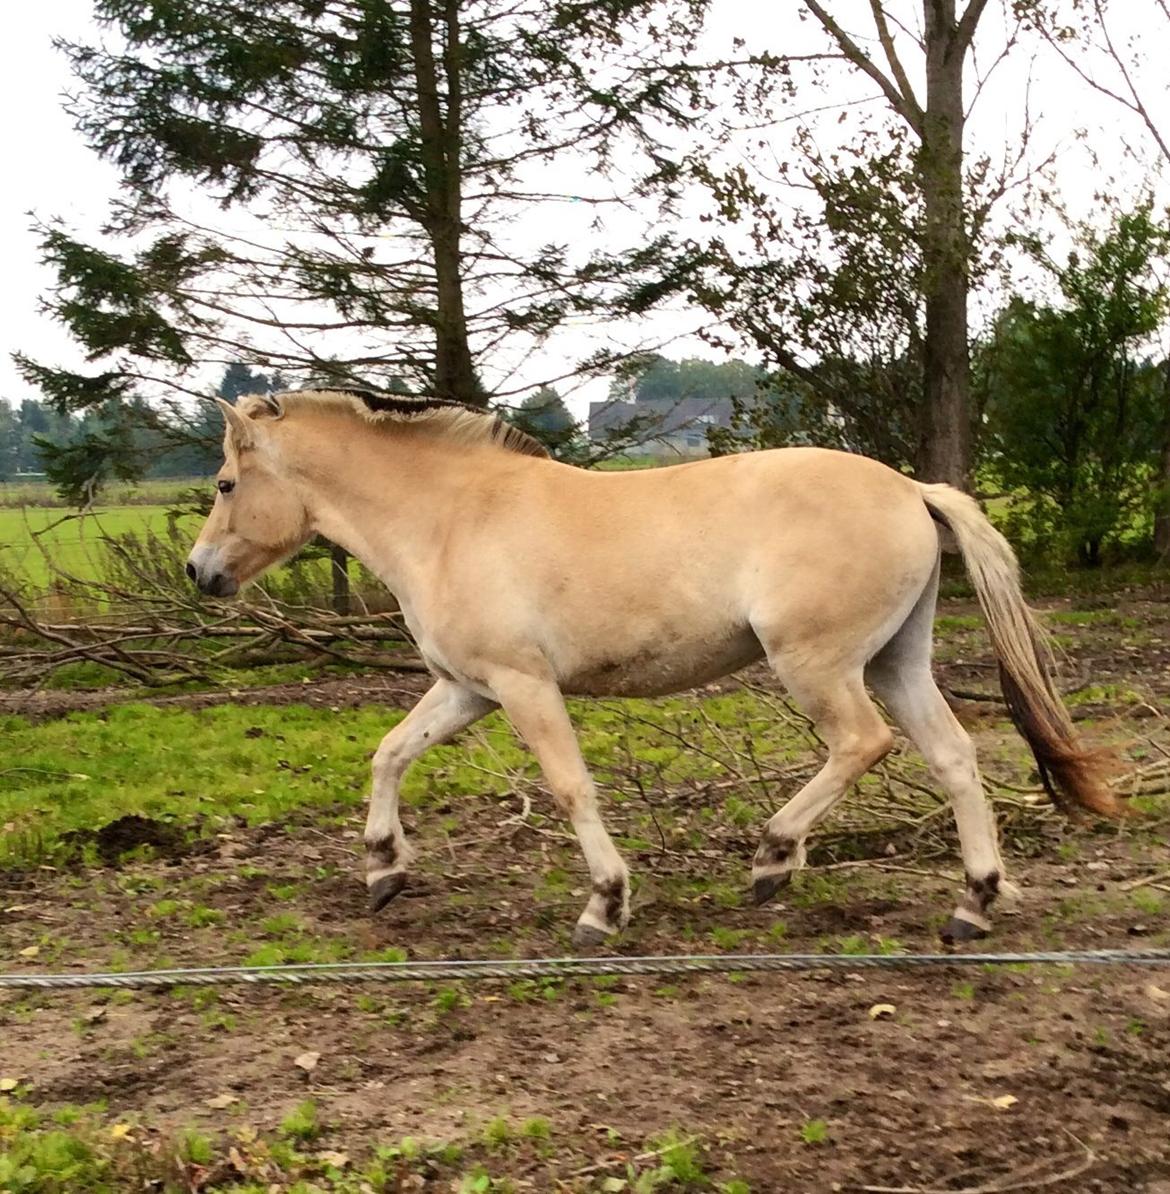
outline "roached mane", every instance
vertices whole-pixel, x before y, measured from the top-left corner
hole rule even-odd
[[[512,452],[546,458],[549,452],[538,440],[507,422],[494,412],[448,400],[405,397],[355,389],[324,389],[288,392],[274,395],[271,402],[258,395],[240,399],[241,405],[256,403],[276,407],[282,414],[301,408],[330,406],[348,411],[370,423],[378,424],[409,423],[434,432],[438,436],[465,443],[489,442]]]

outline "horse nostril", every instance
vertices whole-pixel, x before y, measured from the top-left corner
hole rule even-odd
[[[196,569],[192,563],[188,562],[187,563],[185,568],[186,574],[191,581],[195,583],[197,576]]]

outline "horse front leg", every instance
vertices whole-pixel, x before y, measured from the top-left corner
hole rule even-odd
[[[489,684],[512,723],[536,757],[559,808],[572,825],[580,843],[591,878],[591,894],[577,922],[572,941],[578,947],[596,946],[626,926],[629,919],[629,881],[627,868],[600,819],[595,785],[584,761],[560,691],[555,682],[510,670],[489,677]]]
[[[440,679],[429,689],[405,718],[384,737],[372,759],[372,789],[364,837],[366,849],[366,881],[372,912],[378,912],[404,889],[413,852],[405,838],[399,815],[399,796],[401,780],[409,765],[429,747],[446,742],[494,708],[495,703],[451,681]]]

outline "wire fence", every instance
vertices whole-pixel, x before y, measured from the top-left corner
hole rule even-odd
[[[196,968],[112,973],[0,974],[0,989],[166,989],[182,986],[234,986],[398,983],[407,982],[502,980],[622,976],[633,978],[709,974],[882,970],[986,966],[1055,965],[1170,966],[1170,948],[1136,950],[1109,949],[1006,953],[856,954],[758,954],[574,957],[492,960],[485,959]]]

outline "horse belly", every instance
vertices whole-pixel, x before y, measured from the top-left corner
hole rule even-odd
[[[680,691],[721,677],[761,658],[764,651],[751,629],[744,628],[705,638],[679,637],[627,651],[597,651],[588,659],[580,660],[559,678],[564,693],[581,696],[656,696]]]

